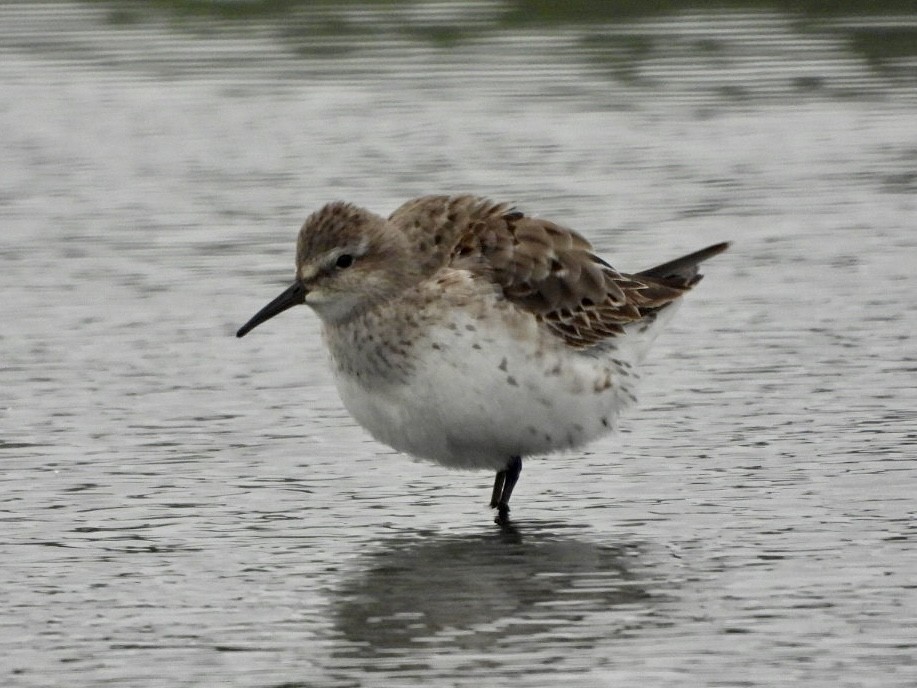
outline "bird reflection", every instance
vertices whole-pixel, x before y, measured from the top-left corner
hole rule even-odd
[[[352,645],[346,654],[368,655],[439,644],[482,651],[509,644],[517,651],[527,639],[539,638],[539,643],[586,643],[609,636],[635,620],[633,610],[616,621],[606,613],[622,605],[649,607],[653,600],[629,570],[638,565],[639,549],[637,545],[604,545],[573,536],[569,525],[524,523],[470,535],[395,538],[384,542],[379,550],[366,556],[362,573],[345,584],[336,595],[336,628]]]

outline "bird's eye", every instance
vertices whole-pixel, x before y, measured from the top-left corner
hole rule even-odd
[[[349,254],[341,254],[337,259],[335,265],[339,268],[348,268],[353,264],[354,260],[353,256]]]

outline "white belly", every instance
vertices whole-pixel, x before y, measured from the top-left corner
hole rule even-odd
[[[636,327],[613,342],[601,354],[576,352],[540,329],[532,317],[518,320],[511,338],[504,322],[498,319],[480,319],[458,309],[446,325],[424,328],[405,351],[389,352],[380,358],[395,365],[401,373],[391,380],[355,366],[352,355],[345,363],[331,344],[338,390],[347,409],[376,439],[400,451],[454,468],[502,469],[510,457],[543,454],[578,446],[612,430],[619,411],[632,402],[636,377],[632,367],[638,363],[660,322],[656,322],[646,331]]]

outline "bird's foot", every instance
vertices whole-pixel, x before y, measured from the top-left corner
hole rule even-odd
[[[490,504],[491,508],[496,508],[498,512],[494,522],[504,527],[509,524],[509,513],[510,509],[508,503],[521,472],[522,462],[521,458],[517,456],[511,458],[507,463],[505,468],[496,473],[494,485]]]
[[[495,523],[502,526],[510,523],[509,514],[510,509],[507,503],[499,503],[496,507],[498,512],[494,520]]]

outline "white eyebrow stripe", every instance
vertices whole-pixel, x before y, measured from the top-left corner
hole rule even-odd
[[[355,246],[351,245],[332,249],[323,254],[316,262],[322,265],[333,265],[341,255],[349,254],[357,258],[365,256],[369,249],[369,240],[365,237],[361,237],[359,244]]]

